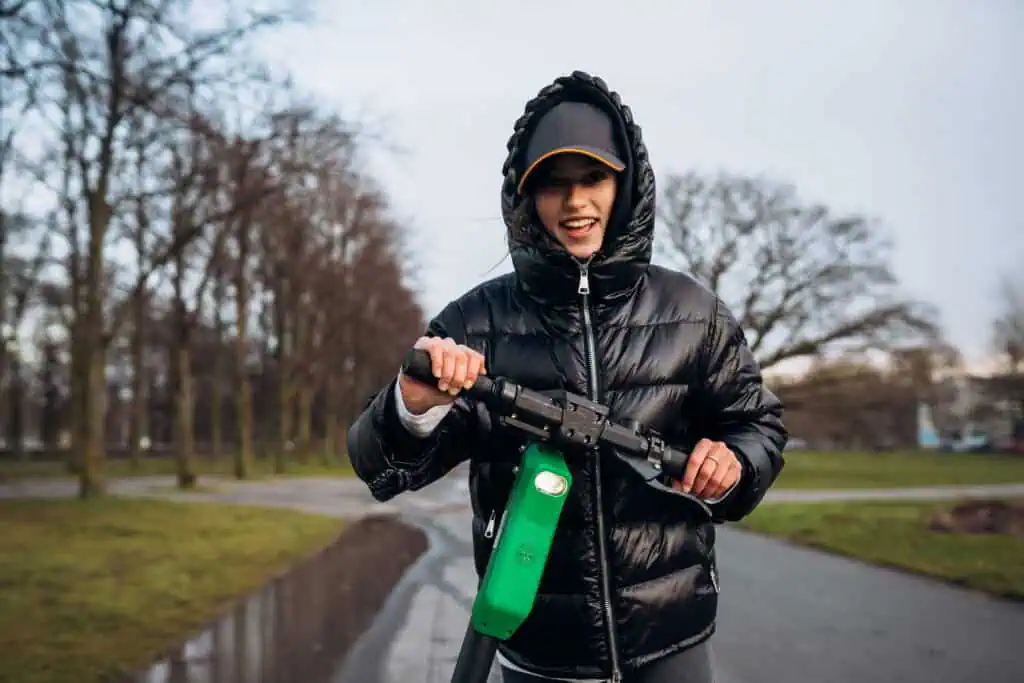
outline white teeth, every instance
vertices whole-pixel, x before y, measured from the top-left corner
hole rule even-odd
[[[562,224],[564,227],[571,228],[582,228],[587,227],[596,221],[592,219],[575,219],[573,220],[563,221]]]

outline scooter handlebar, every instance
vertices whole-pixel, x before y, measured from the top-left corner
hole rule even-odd
[[[411,348],[406,353],[401,367],[402,373],[416,380],[435,387],[438,381],[433,373],[431,357],[427,350]],[[636,432],[631,433],[620,425],[609,424],[605,432],[604,438],[630,453],[635,457],[643,458],[648,449],[652,447],[652,441]],[[476,380],[472,388],[464,392],[476,400],[497,400],[500,404],[507,400],[512,400],[524,390],[513,385],[504,384],[505,392],[496,391],[497,381],[481,374]],[[674,479],[682,479],[689,454],[662,443],[658,451],[659,466],[663,473]]]
[[[673,448],[652,434],[644,434],[640,424],[631,428],[609,421],[600,430],[600,435],[587,443],[601,441],[616,447],[629,456],[622,458],[652,485],[665,488],[658,480],[664,475],[676,481],[683,478],[689,456],[686,452]],[[501,379],[497,380],[481,375],[476,380],[472,388],[463,392],[471,397],[504,412],[512,408],[522,416],[532,415],[552,425],[566,414],[553,399]],[[411,348],[406,354],[402,366],[403,375],[435,387],[438,380],[433,373],[429,351]],[[674,494],[690,500],[700,507],[704,514],[711,516],[710,510],[702,500],[690,494],[674,491]],[[585,428],[589,425],[561,424],[558,428],[559,432],[567,432],[571,435],[579,427]],[[525,425],[517,421],[517,426],[537,432],[537,425]],[[546,427],[538,430],[545,436],[550,435]]]

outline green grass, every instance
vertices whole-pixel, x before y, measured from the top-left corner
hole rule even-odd
[[[764,503],[749,517],[741,523],[741,527],[874,563],[898,568],[953,582],[996,595],[1024,600],[1024,539],[1004,535],[958,534],[935,532],[927,528],[929,519],[937,512],[955,506],[954,502],[887,502],[827,503]]]
[[[286,471],[282,474],[275,473],[272,458],[256,458],[252,465],[252,480],[283,476],[352,476],[352,468],[347,458],[332,458],[328,461],[319,456],[312,456],[307,464],[290,458],[286,463]],[[0,483],[31,478],[73,478],[63,460],[54,460],[26,462],[8,460],[0,462]],[[129,461],[121,459],[105,462],[105,473],[108,478],[163,475],[173,475],[177,472],[174,458],[163,456],[144,458],[136,468]],[[230,457],[213,458],[204,457],[195,459],[195,470],[200,477],[205,476],[233,477],[233,463]]]
[[[91,501],[0,501],[0,680],[24,683],[96,683],[141,666],[225,610],[232,601],[259,587],[275,574],[335,539],[343,527],[339,520],[289,511],[209,504],[193,504],[111,498]]]
[[[785,454],[786,465],[773,489],[835,489],[882,488],[942,485],[1024,483],[1024,456],[1016,455],[934,453],[918,452],[895,452],[879,453],[790,451]]]

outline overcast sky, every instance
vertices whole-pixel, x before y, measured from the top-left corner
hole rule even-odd
[[[768,173],[795,184],[803,197],[879,217],[893,230],[897,242],[896,269],[909,291],[940,306],[949,337],[974,360],[987,355],[998,271],[1024,264],[1024,221],[1017,201],[1024,192],[1024,4],[1015,0],[916,0],[859,2],[567,1],[482,2],[478,0],[321,0],[312,29],[285,32],[265,46],[267,52],[343,113],[374,118],[406,152],[400,156],[379,154],[373,164],[400,214],[412,223],[423,269],[423,304],[428,316],[483,279],[508,270],[499,206],[500,170],[507,138],[526,101],[555,77],[579,68],[603,77],[635,111],[658,173],[697,169]]]

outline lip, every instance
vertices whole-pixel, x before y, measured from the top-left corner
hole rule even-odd
[[[580,233],[587,232],[597,225],[599,219],[592,217],[587,217],[582,216],[560,221],[559,226],[564,230],[571,233]],[[584,220],[590,221],[590,223],[584,227],[572,227],[566,224],[570,222],[582,221]]]
[[[579,228],[570,228],[564,225],[560,226],[565,238],[573,242],[586,242],[595,231],[599,225],[598,221],[594,220],[585,227]]]

